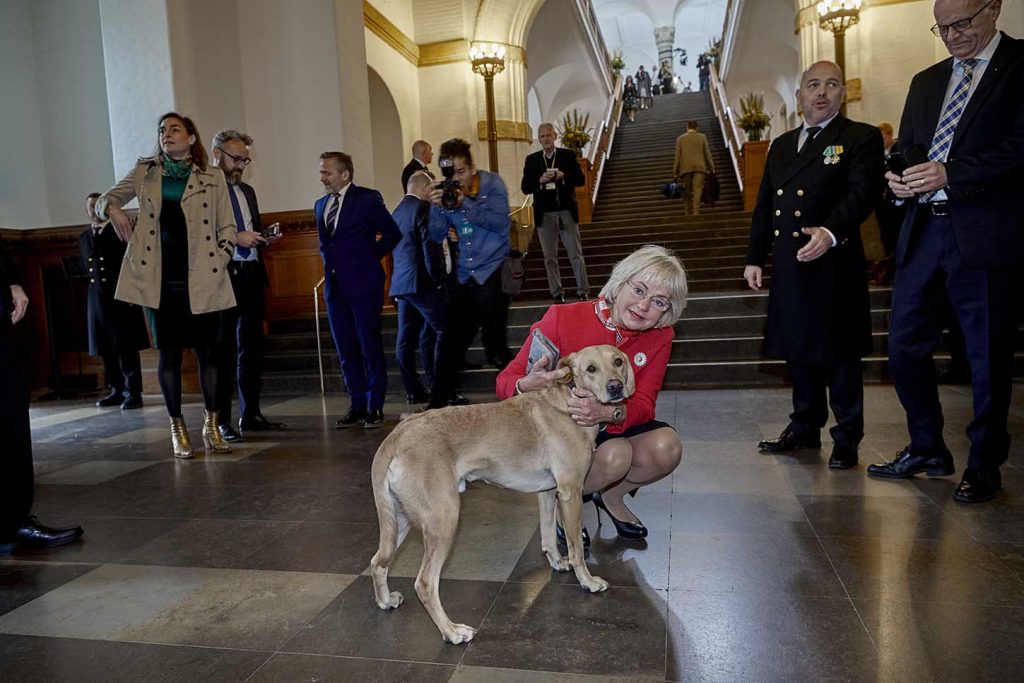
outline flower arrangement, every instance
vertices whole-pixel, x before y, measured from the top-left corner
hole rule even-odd
[[[740,97],[741,115],[737,121],[737,125],[746,132],[749,141],[760,141],[765,128],[771,123],[771,119],[764,111],[764,95],[749,93],[744,97]]]
[[[719,65],[719,60],[721,55],[722,41],[721,37],[716,39],[710,39],[706,48],[705,53],[711,61],[717,68]]]
[[[581,155],[582,149],[591,141],[591,129],[588,128],[589,114],[582,116],[575,108],[565,114],[558,132],[562,142],[565,147],[574,151],[577,155]]]
[[[623,69],[625,66],[622,50],[616,50],[612,55],[609,64],[613,71],[617,73]]]

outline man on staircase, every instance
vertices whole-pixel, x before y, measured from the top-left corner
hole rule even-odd
[[[706,174],[714,172],[714,164],[707,138],[698,132],[699,122],[691,119],[687,126],[687,132],[676,139],[673,176],[684,186],[684,211],[686,215],[699,215]]]

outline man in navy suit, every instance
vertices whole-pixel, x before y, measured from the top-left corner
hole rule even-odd
[[[928,161],[909,167],[902,175],[886,173],[891,190],[909,206],[897,245],[889,343],[890,365],[894,383],[906,412],[911,441],[893,461],[869,466],[869,475],[901,479],[923,472],[933,477],[954,474],[954,461],[943,439],[943,419],[932,359],[950,304],[961,326],[971,370],[974,414],[966,430],[970,445],[966,470],[953,498],[960,503],[989,501],[1001,492],[1000,466],[1008,457],[1010,438],[1007,430],[1016,328],[1015,282],[1024,251],[1024,222],[1019,195],[1024,182],[1024,42],[996,31],[1002,0],[936,0],[932,31],[942,39],[952,57],[917,74],[911,83],[899,130],[898,148],[909,160],[926,154]]]
[[[393,213],[393,217],[403,236],[393,254],[394,263],[389,294],[397,300],[398,330],[395,351],[408,403],[426,403],[430,398],[430,394],[420,381],[416,370],[415,347],[418,337],[421,357],[428,386],[432,386],[447,323],[447,305],[442,292],[446,273],[441,245],[432,240],[430,227],[432,214],[429,199],[434,180],[423,170],[411,174],[407,187],[407,193]]]
[[[366,430],[383,426],[383,405],[387,382],[380,317],[383,304],[385,274],[380,262],[399,242],[401,235],[378,191],[357,186],[352,182],[354,170],[352,158],[343,152],[325,152],[320,155],[319,174],[327,194],[316,201],[314,210],[325,274],[325,294],[330,325],[351,403],[350,409],[335,425],[341,430],[361,423]]]

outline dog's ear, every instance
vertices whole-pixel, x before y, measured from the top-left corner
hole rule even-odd
[[[567,368],[568,372],[566,375],[557,381],[561,384],[570,384],[573,380],[573,367],[578,351],[561,358],[557,365],[556,369]]]
[[[632,396],[635,392],[635,384],[636,386],[635,375],[632,365],[629,358],[624,353],[622,354],[626,365],[626,371],[625,394],[627,396]]]

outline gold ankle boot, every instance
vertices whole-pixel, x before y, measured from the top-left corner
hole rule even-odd
[[[188,459],[194,458],[194,450],[191,444],[186,425],[182,417],[170,417],[171,431],[171,438],[174,458]]]
[[[204,411],[204,423],[202,431],[202,438],[207,449],[211,450],[215,453],[230,453],[232,449],[221,435],[217,425],[217,413],[213,411]]]

